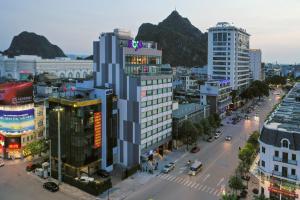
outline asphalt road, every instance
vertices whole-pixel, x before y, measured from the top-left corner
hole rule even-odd
[[[218,139],[210,143],[206,142],[201,142],[199,145],[201,149],[199,153],[193,154],[187,152],[182,155],[176,157],[168,161],[176,161],[176,168],[168,174],[160,174],[155,178],[150,181],[144,186],[125,198],[131,200],[180,200],[184,199],[193,200],[213,200],[220,199],[222,192],[227,185],[228,179],[233,173],[238,163],[238,153],[239,147],[242,147],[250,134],[254,131],[260,129],[267,115],[272,109],[274,104],[279,101],[278,97],[272,94],[271,94],[269,98],[265,98],[265,101],[252,112],[249,116],[249,120],[241,120],[237,125],[227,124],[225,119],[223,128],[221,127],[222,136]],[[200,160],[204,165],[203,169],[196,177],[190,177],[188,174],[188,168],[186,164],[188,160]],[[228,135],[232,136],[232,140],[226,142],[224,138]]]
[[[42,183],[38,180],[38,178],[31,175],[28,175],[25,169],[26,164],[22,161],[19,160],[14,163],[11,161],[7,161],[5,166],[0,168],[0,200],[69,200],[74,199],[59,191],[59,192],[52,193],[46,190],[42,187]]]

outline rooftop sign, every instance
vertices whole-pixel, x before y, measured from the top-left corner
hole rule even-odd
[[[143,47],[143,45],[142,41],[133,40],[129,40],[128,43],[128,48],[133,48],[137,51],[139,49]]]

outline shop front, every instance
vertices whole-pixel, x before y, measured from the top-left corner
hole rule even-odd
[[[21,141],[21,137],[19,136],[6,136],[5,139],[4,158],[10,159],[21,158],[22,156]]]
[[[284,180],[278,179],[280,178],[271,177],[270,180],[270,185],[268,188],[268,190],[270,194],[270,199],[279,200],[294,200],[298,199],[298,195],[299,196],[296,192],[296,188],[297,186],[293,183]]]
[[[0,158],[4,158],[5,148],[4,143],[5,145],[5,137],[4,136],[0,134]]]

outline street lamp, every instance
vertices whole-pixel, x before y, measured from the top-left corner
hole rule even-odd
[[[57,106],[53,109],[56,113],[57,111],[58,127],[57,125],[58,129],[58,184],[60,184],[62,180],[61,173],[61,151],[60,130],[61,126],[60,125],[60,114],[63,110],[63,108],[61,106]]]
[[[51,139],[46,140],[46,143],[49,144],[49,162],[50,170],[50,174],[49,178],[51,179],[52,175],[51,168]]]

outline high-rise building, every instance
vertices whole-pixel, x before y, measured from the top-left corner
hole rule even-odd
[[[216,80],[230,80],[230,85],[233,90],[241,90],[247,87],[249,83],[250,74],[249,51],[249,35],[244,29],[238,28],[226,22],[220,22],[214,27],[209,28],[208,37],[208,78]]]
[[[100,40],[94,42],[94,70],[95,88],[107,87],[112,89],[113,93],[118,96],[118,108],[119,112],[118,116],[118,162],[126,166],[133,166],[141,162],[141,158],[150,157],[156,152],[163,153],[163,149],[168,147],[171,141],[172,123],[172,71],[170,65],[162,65],[162,51],[157,48],[157,43],[133,40],[129,31],[116,29],[112,32],[102,33],[99,38]]]
[[[250,49],[249,53],[250,59],[250,69],[253,81],[254,80],[260,80],[260,81],[264,80],[264,72],[262,68],[261,57],[262,56],[261,51],[260,49]]]
[[[258,175],[260,187],[260,193],[271,199],[299,199],[300,193],[299,185],[300,179],[300,129],[299,125],[300,111],[300,85],[298,82],[284,98],[281,103],[269,117],[265,122],[259,138],[260,148],[258,170]]]

